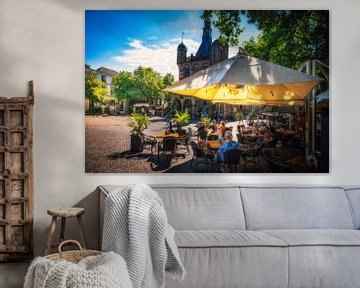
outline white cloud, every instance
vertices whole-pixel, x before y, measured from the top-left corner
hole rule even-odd
[[[117,63],[118,70],[134,71],[139,66],[150,67],[164,75],[167,73],[172,73],[177,79],[178,75],[178,68],[176,63],[177,51],[177,46],[181,41],[180,37],[179,39],[173,39],[167,42],[162,42],[155,45],[154,44],[150,45],[136,39],[131,40],[129,43],[129,48],[122,51],[122,54],[111,58]],[[200,44],[200,43],[191,39],[184,39],[184,43],[188,49],[188,56],[191,53],[195,53]]]
[[[140,66],[151,67],[163,75],[167,73],[172,73],[177,80],[178,76],[178,68],[176,63],[177,53],[177,46],[181,41],[181,37],[168,40],[170,41],[149,44],[137,39],[129,39],[129,48],[122,51],[120,55],[115,56],[110,59],[114,62],[111,64],[109,63],[107,67],[120,71],[124,70],[127,71],[133,71]],[[187,48],[187,54],[189,57],[191,53],[195,54],[200,44],[200,43],[192,39],[185,38],[183,41]],[[229,47],[229,57],[235,56],[238,52],[239,47]]]

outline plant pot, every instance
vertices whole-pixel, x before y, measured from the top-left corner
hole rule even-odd
[[[142,152],[142,139],[140,135],[138,134],[131,134],[130,152],[133,154]]]
[[[240,133],[241,133],[241,125],[237,125],[237,132]]]
[[[179,129],[176,131],[180,136],[184,136],[185,135],[187,131],[184,129]]]

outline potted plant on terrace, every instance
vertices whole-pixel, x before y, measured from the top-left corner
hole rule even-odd
[[[244,114],[242,112],[237,112],[235,115],[235,119],[238,121],[237,130],[239,134],[241,130],[241,126],[243,119],[244,121]]]
[[[204,122],[204,125],[206,129],[209,129],[211,125],[211,118],[209,117],[204,117],[199,120],[202,122]]]
[[[175,121],[177,125],[177,132],[181,135],[185,134],[186,132],[186,130],[183,130],[182,127],[190,122],[190,114],[186,111],[182,112],[176,111],[174,117],[175,117]]]
[[[132,128],[131,133],[131,139],[130,152],[133,153],[138,153],[142,152],[143,140],[142,136],[142,132],[146,129],[148,124],[149,124],[149,118],[145,115],[144,115],[133,113],[132,115],[131,113],[130,123],[129,121],[128,126]]]

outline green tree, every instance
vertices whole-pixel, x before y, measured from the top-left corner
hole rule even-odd
[[[119,101],[126,99],[134,101],[147,101],[153,99],[160,99],[164,98],[165,93],[161,91],[167,86],[171,85],[175,79],[173,75],[169,73],[162,77],[160,73],[156,72],[153,68],[140,66],[133,72],[121,71],[117,76],[113,77],[113,92]]]
[[[168,73],[163,77],[163,81],[164,87],[166,87],[171,85],[175,82],[175,78],[174,75],[170,74],[172,73]]]
[[[205,10],[201,16],[202,19],[209,21],[211,21],[214,26],[218,29],[220,33],[219,42],[223,45],[228,44],[232,46],[237,46],[239,43],[239,36],[243,30],[241,26],[240,11],[238,10]]]
[[[215,27],[219,30],[223,44],[238,45],[238,38],[243,29],[241,28],[240,13],[247,15],[249,23],[255,24],[259,29],[261,33],[258,38],[252,38],[244,44],[244,49],[251,55],[275,63],[289,67],[298,68],[300,64],[306,60],[313,59],[317,59],[327,64],[329,63],[329,12],[326,10],[253,10],[233,11],[211,10],[205,10],[201,17],[212,22]]]
[[[95,73],[91,71],[86,71],[85,74],[85,97],[89,100],[91,109],[92,108],[94,108],[94,104],[97,103],[106,104],[109,102],[108,91],[106,85],[101,80],[97,79]]]
[[[149,67],[145,67],[139,66],[134,72],[139,89],[140,89],[145,100],[155,99],[159,98],[163,98],[164,95],[161,90],[164,88],[163,79],[163,78],[160,73],[156,72],[156,71]]]
[[[113,77],[113,92],[118,101],[121,101],[126,99],[131,100],[137,100],[141,99],[142,95],[142,92],[140,88],[137,84],[137,79],[133,72],[121,71],[119,74]]]
[[[313,59],[317,59],[325,63],[329,64],[329,13],[325,10],[283,10],[257,11],[253,10],[242,12],[247,15],[250,23],[257,25],[262,34],[256,39],[252,38],[244,44],[244,49],[251,55],[275,63],[289,67],[298,68],[300,64],[306,60]]]

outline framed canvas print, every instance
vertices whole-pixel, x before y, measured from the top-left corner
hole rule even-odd
[[[329,173],[329,10],[158,10],[86,10],[85,18],[85,171],[89,173]]]

